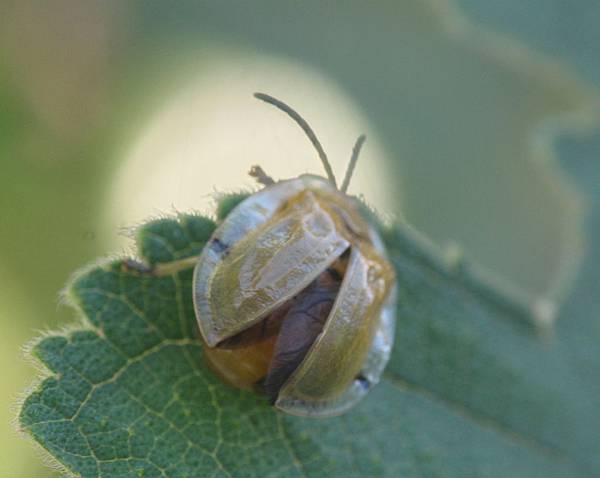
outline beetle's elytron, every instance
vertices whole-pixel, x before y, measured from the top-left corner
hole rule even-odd
[[[208,361],[221,377],[235,386],[265,393],[276,408],[295,415],[325,417],[343,413],[359,401],[378,380],[389,358],[394,335],[395,313],[395,276],[376,228],[370,223],[360,202],[346,193],[365,136],[357,141],[342,185],[339,189],[323,148],[306,122],[291,108],[273,97],[257,93],[255,97],[281,108],[300,125],[315,146],[327,172],[327,178],[309,175],[275,182],[258,167],[252,168],[251,173],[265,187],[237,205],[218,227],[200,257],[194,272],[194,306]]]

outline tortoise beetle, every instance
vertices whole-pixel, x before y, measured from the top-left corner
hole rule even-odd
[[[326,170],[327,178],[310,175],[275,182],[257,165],[249,172],[265,187],[245,199],[230,212],[216,230],[200,256],[194,270],[193,293],[194,307],[208,363],[224,380],[237,387],[265,393],[274,407],[290,414],[313,417],[324,417],[342,414],[359,401],[379,379],[390,356],[394,336],[396,300],[394,271],[387,258],[384,245],[376,229],[369,221],[360,202],[346,193],[352,173],[365,137],[361,135],[355,144],[342,186],[338,190],[335,177],[320,143],[306,121],[288,105],[268,95],[256,93],[256,97],[279,108],[295,120],[313,143]]]

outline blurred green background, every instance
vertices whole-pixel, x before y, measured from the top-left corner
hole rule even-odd
[[[1,1],[0,8],[0,320],[3,332],[0,367],[4,380],[0,397],[0,476],[48,476],[32,446],[20,437],[11,423],[19,396],[34,379],[35,370],[23,359],[19,349],[40,332],[73,322],[73,312],[60,305],[58,293],[74,270],[97,257],[132,251],[123,231],[147,217],[190,209],[207,210],[212,192],[250,186],[244,174],[256,162],[279,178],[319,169],[309,145],[287,119],[250,99],[256,88],[281,97],[305,114],[323,141],[337,171],[342,171],[355,137],[365,130],[370,138],[356,173],[353,193],[364,194],[386,218],[403,218],[451,254],[458,247],[477,261],[500,283],[535,302],[559,304],[582,257],[585,244],[584,211],[585,197],[558,168],[557,158],[566,169],[588,179],[587,192],[597,187],[600,142],[594,132],[598,110],[596,85],[600,84],[600,8],[593,1],[545,0],[510,0],[499,2],[412,0],[366,4],[362,2],[175,2]]]

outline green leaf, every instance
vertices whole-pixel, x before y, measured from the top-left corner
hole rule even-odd
[[[44,337],[32,347],[32,353],[50,372],[24,402],[19,424],[68,472],[84,478],[109,477],[375,476],[584,477],[598,471],[597,418],[590,404],[592,387],[582,387],[582,376],[573,368],[581,364],[565,359],[565,344],[558,338],[542,339],[527,308],[511,301],[490,287],[463,260],[450,264],[440,258],[414,234],[399,225],[385,234],[398,275],[400,296],[398,333],[394,353],[383,382],[353,411],[338,418],[315,420],[286,416],[269,407],[261,397],[223,385],[204,365],[191,298],[192,269],[180,260],[198,255],[216,225],[206,218],[184,215],[150,222],[138,231],[138,248],[144,262],[165,272],[159,276],[131,261],[116,261],[94,266],[79,274],[67,290],[67,297],[80,312],[84,323],[70,332]]]

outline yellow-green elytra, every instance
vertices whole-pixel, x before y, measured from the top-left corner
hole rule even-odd
[[[326,417],[343,413],[357,403],[378,381],[389,358],[393,342],[396,310],[395,276],[378,232],[365,216],[358,200],[345,193],[364,138],[357,140],[342,187],[338,188],[325,154],[315,135],[303,119],[287,105],[267,95],[256,94],[257,98],[275,105],[291,116],[305,131],[315,146],[325,166],[328,178],[310,175],[275,182],[256,166],[251,172],[265,187],[236,206],[217,228],[201,255],[194,271],[193,297],[196,316],[205,345],[205,355],[212,368],[224,379],[235,386],[265,393],[275,407],[290,414],[313,417]]]

